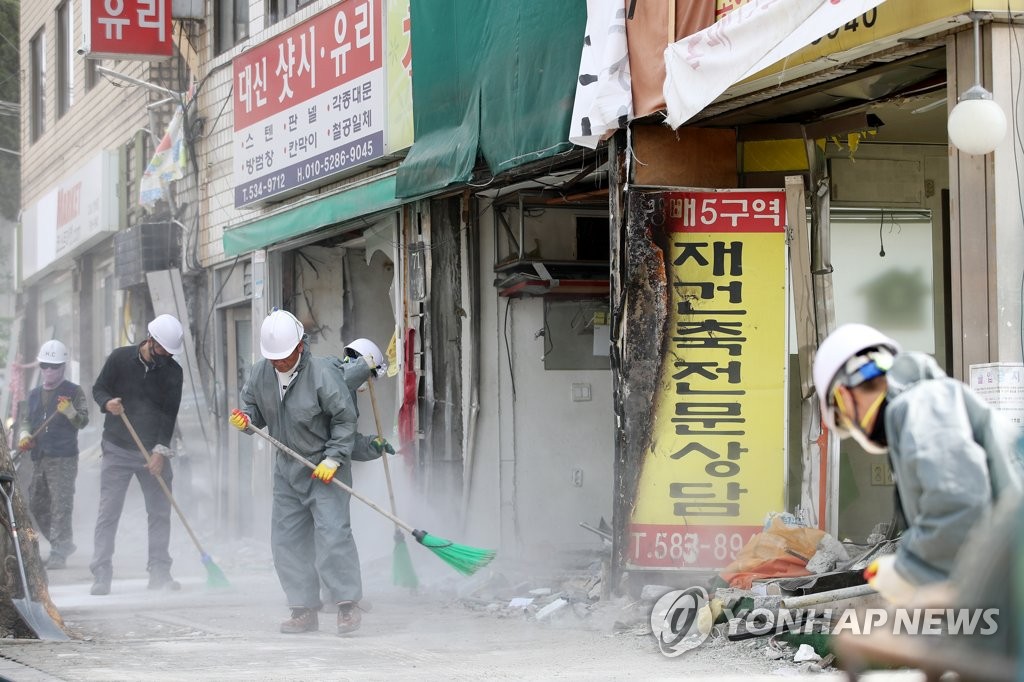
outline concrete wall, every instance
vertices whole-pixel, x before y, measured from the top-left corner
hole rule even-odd
[[[544,338],[534,334],[544,327],[542,298],[508,300],[498,296],[494,286],[493,257],[494,221],[486,199],[479,214],[479,243],[481,302],[481,394],[471,502],[467,521],[471,536],[500,538],[502,551],[526,558],[549,558],[572,550],[600,548],[600,540],[577,525],[581,520],[596,525],[601,516],[611,521],[613,484],[614,436],[610,370],[544,370]],[[537,218],[542,249],[553,222],[571,220],[573,212],[558,210]],[[572,402],[572,383],[589,383],[592,391],[591,402]],[[581,471],[579,487],[573,481],[575,468]]]

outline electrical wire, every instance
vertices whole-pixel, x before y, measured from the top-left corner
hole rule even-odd
[[[506,353],[508,362],[513,402],[516,402],[516,393],[515,380],[508,334],[508,325],[511,302],[512,298],[506,298],[506,308],[504,318],[504,324],[503,335],[505,343]]]

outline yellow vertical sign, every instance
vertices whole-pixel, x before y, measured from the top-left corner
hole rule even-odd
[[[655,398],[651,442],[643,460],[630,528],[627,565],[635,568],[708,570],[725,567],[753,534],[760,531],[767,512],[785,510],[787,271],[784,192],[780,190],[637,191],[653,210],[651,228],[664,230],[670,307],[665,354]]]
[[[410,33],[410,0],[386,0],[386,59],[388,135],[389,148],[391,152],[400,151],[412,146],[414,133],[413,124],[412,87],[411,79],[412,59]]]

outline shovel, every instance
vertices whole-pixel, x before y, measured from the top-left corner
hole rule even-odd
[[[12,500],[14,477],[9,473],[4,472],[0,474],[0,493],[5,501],[11,535],[13,539],[20,577],[24,593],[24,597],[20,599],[11,598],[11,602],[28,627],[33,631],[40,640],[66,641],[70,638],[58,625],[41,604],[32,600],[25,572],[13,507]],[[11,492],[6,488],[11,485]]]

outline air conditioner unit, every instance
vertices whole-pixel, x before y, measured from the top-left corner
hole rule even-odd
[[[146,272],[177,268],[180,264],[181,240],[181,230],[176,223],[163,222],[139,224],[117,233],[114,238],[115,256],[114,266],[118,288],[123,289],[146,283]]]

